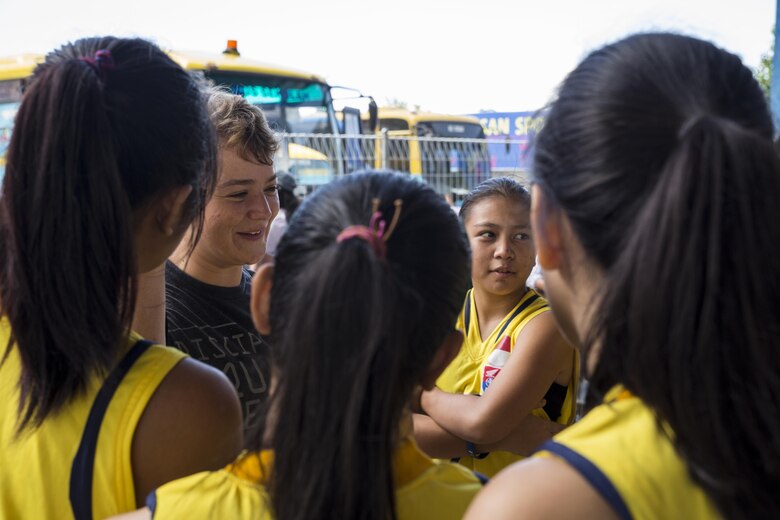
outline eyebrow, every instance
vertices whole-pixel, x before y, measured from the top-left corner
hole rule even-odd
[[[496,228],[501,227],[497,224],[496,224],[489,222],[481,222],[474,224],[475,227],[492,228]],[[511,227],[515,228],[531,228],[530,224],[521,224],[519,225],[515,225]]]
[[[218,185],[217,188],[224,188],[236,186],[244,186],[253,185],[256,181],[253,179],[233,179]],[[274,175],[266,181],[269,183],[275,182],[277,179],[277,175]]]

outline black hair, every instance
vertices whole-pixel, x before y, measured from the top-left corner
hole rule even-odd
[[[136,264],[133,229],[139,210],[176,187],[190,185],[194,188],[185,205],[184,225],[200,214],[215,177],[216,139],[206,111],[204,95],[191,76],[154,45],[141,39],[85,38],[52,51],[36,69],[22,97],[8,149],[0,212],[0,303],[13,328],[3,361],[16,343],[21,360],[20,428],[37,425],[84,389],[90,377],[106,373],[124,347],[134,309]],[[109,50],[110,56],[94,62],[98,50]]]
[[[780,415],[776,414],[780,401],[780,269],[777,262],[780,245],[780,163],[773,148],[771,115],[760,87],[739,58],[707,42],[674,34],[638,34],[591,53],[565,80],[536,143],[534,176],[549,200],[566,214],[589,259],[604,271],[602,290],[594,299],[595,317],[582,345],[586,356],[596,342],[600,347],[598,363],[589,380],[595,399],[620,382],[646,403],[673,430],[672,441],[693,477],[726,518],[771,518],[780,508]]]
[[[459,213],[461,220],[465,223],[473,205],[482,200],[498,196],[518,201],[525,205],[530,211],[531,199],[530,192],[516,179],[509,177],[498,177],[496,178],[491,178],[480,183],[464,197]]]
[[[395,518],[392,457],[400,439],[399,424],[412,392],[446,336],[453,330],[469,280],[469,247],[455,214],[434,190],[402,174],[374,172],[352,174],[321,188],[303,202],[280,243],[275,263],[270,307],[271,333],[269,340],[274,354],[277,382],[272,400],[271,446],[276,458],[269,487],[277,519],[345,518]],[[366,241],[358,238],[336,241],[341,231],[351,225],[368,225],[375,197],[388,227],[393,218],[395,200],[402,201],[397,225],[386,243],[386,259],[381,258]]]
[[[286,219],[289,221],[301,203],[300,199],[291,191],[279,185],[278,193],[279,195],[279,203],[280,209],[284,211]]]

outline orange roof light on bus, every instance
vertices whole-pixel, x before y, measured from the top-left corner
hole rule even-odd
[[[228,40],[226,49],[222,53],[226,55],[231,55],[240,56],[237,45],[237,40]]]

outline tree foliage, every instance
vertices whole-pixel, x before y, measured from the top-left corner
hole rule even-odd
[[[773,52],[770,50],[769,52],[762,54],[759,66],[757,68],[754,72],[757,81],[764,91],[767,98],[769,98],[770,92],[772,70]]]
[[[407,102],[403,100],[396,98],[387,98],[384,106],[394,108],[404,109],[408,109],[409,107]]]
[[[760,62],[758,66],[754,71],[756,79],[764,91],[766,97],[769,99],[772,74],[774,43],[774,37],[775,29],[773,26],[772,33],[772,43],[768,51],[762,54]]]
[[[403,109],[408,110],[415,112],[423,111],[421,105],[417,104],[410,104],[402,99],[396,98],[386,98],[383,107]]]

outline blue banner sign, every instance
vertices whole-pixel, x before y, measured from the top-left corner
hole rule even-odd
[[[491,170],[495,172],[523,170],[529,170],[532,164],[531,143],[535,135],[542,127],[544,120],[544,113],[527,111],[525,112],[482,112],[470,115],[478,118],[484,130],[486,138],[491,142],[488,146],[491,159]]]

